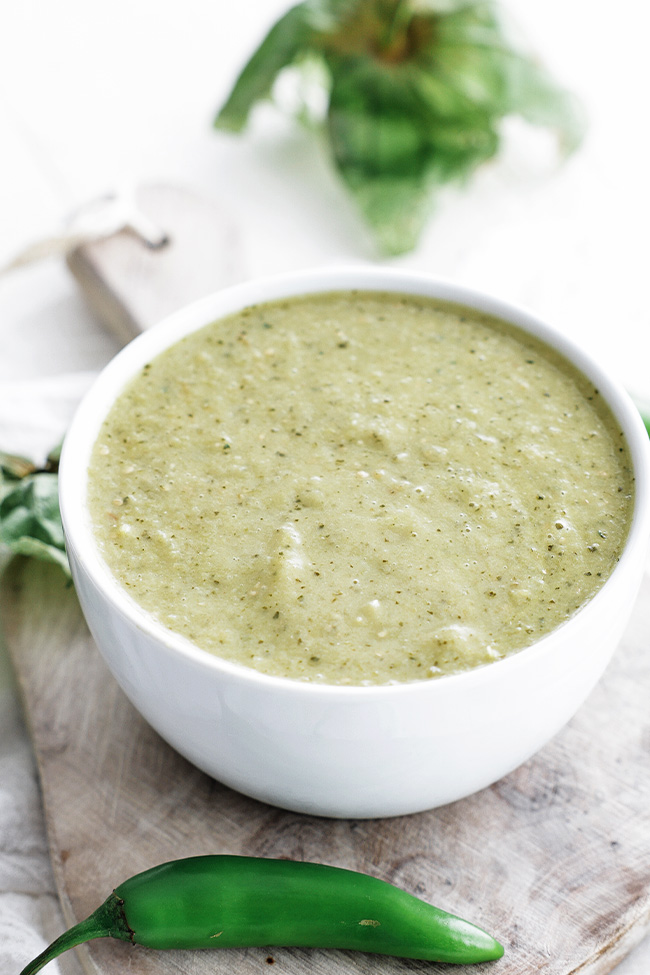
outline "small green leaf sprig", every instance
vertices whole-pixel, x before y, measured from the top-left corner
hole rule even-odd
[[[69,576],[70,572],[66,554],[58,498],[58,470],[60,451],[59,446],[50,452],[43,466],[39,467],[27,458],[0,452],[0,544],[15,553],[55,563]]]
[[[323,126],[333,163],[375,236],[380,251],[389,256],[413,250],[431,212],[436,190],[451,181],[466,181],[476,168],[497,153],[501,139],[500,124],[505,116],[518,115],[530,123],[556,129],[562,148],[572,152],[581,141],[584,120],[574,96],[556,85],[542,66],[512,43],[496,3],[489,0],[303,0],[277,21],[241,72],[214,122],[218,129],[241,133],[247,123],[254,104],[272,96],[277,78],[287,67],[312,76],[315,64],[324,81],[327,105]],[[304,106],[295,113],[304,118]]]

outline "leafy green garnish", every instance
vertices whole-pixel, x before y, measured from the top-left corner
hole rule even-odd
[[[632,399],[639,412],[647,432],[650,437],[650,402],[645,399],[640,399],[636,396],[632,395]]]
[[[60,446],[49,454],[44,466],[39,468],[27,458],[0,453],[0,543],[16,554],[20,554],[56,563],[69,575],[69,566],[66,554],[58,500],[58,468]]]
[[[479,164],[495,155],[500,147],[500,124],[504,117],[517,114],[533,124],[556,129],[563,149],[570,152],[579,144],[583,127],[575,98],[555,85],[541,65],[512,45],[495,3],[466,0],[305,0],[292,8],[276,23],[245,66],[215,120],[215,127],[236,133],[244,130],[255,102],[272,97],[277,77],[288,67],[307,73],[318,61],[325,79],[327,108],[323,124],[335,166],[386,254],[397,254],[413,249],[431,212],[436,190],[450,181],[466,180]],[[304,106],[295,113],[303,118]]]

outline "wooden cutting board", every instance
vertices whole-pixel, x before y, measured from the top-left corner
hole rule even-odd
[[[0,612],[22,695],[40,774],[52,860],[65,918],[69,924],[92,911],[117,884],[141,869],[174,857],[220,852],[314,860],[370,872],[487,928],[505,943],[505,958],[485,968],[497,975],[562,975],[607,973],[642,937],[650,925],[650,656],[646,651],[650,622],[650,577],[646,581],[626,636],[603,680],[568,727],[532,760],[495,785],[470,798],[424,814],[376,821],[326,820],[283,811],[239,795],[195,769],[164,743],[134,710],[108,672],[86,628],[74,592],[56,567],[17,559],[9,566],[1,591]],[[86,971],[111,975],[186,975],[252,975],[271,963],[287,975],[318,972],[396,975],[409,971],[443,972],[446,966],[335,952],[261,949],[199,952],[152,952],[119,942],[97,941],[79,950]]]
[[[650,928],[650,657],[646,651],[650,622],[650,577],[646,581],[624,640],[603,680],[568,727],[532,760],[491,788],[460,802],[416,816],[376,821],[325,820],[278,810],[237,794],[195,769],[166,745],[132,708],[107,670],[87,630],[74,593],[56,567],[18,559],[10,564],[0,588],[0,616],[20,687],[39,769],[53,866],[66,922],[70,924],[91,912],[118,883],[140,870],[170,858],[215,852],[314,860],[370,872],[487,928],[506,945],[505,958],[480,969],[500,975],[597,975],[610,971]],[[217,206],[172,187],[148,187],[137,198],[146,216],[164,228],[170,240],[165,248],[149,252],[133,233],[126,232],[77,250],[67,262],[97,316],[126,340],[187,301],[242,276],[235,235]],[[99,975],[181,975],[249,975],[273,964],[288,975],[318,972],[394,975],[410,971],[443,972],[446,966],[338,952],[259,949],[199,952],[154,952],[111,941],[96,941],[77,950],[85,970]]]

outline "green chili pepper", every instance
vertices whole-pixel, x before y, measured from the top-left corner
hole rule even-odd
[[[24,969],[21,975],[33,975],[52,959],[73,946],[95,938],[111,937],[156,949],[190,949],[228,947],[297,947],[347,949],[426,960],[467,964],[496,959],[503,955],[503,947],[483,930],[377,878],[349,870],[313,863],[215,854],[176,860],[151,868],[122,883],[92,915],[66,931]]]

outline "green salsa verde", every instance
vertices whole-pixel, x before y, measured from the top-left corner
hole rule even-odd
[[[106,562],[125,590],[158,621],[210,653],[273,675],[328,684],[373,685],[433,678],[486,664],[524,648],[571,617],[602,586],[619,558],[630,524],[634,489],[630,459],[622,432],[598,392],[580,372],[550,348],[510,324],[467,308],[398,293],[334,292],[257,305],[194,332],[149,362],[117,398],[95,443],[89,472],[88,499],[98,544]]]

